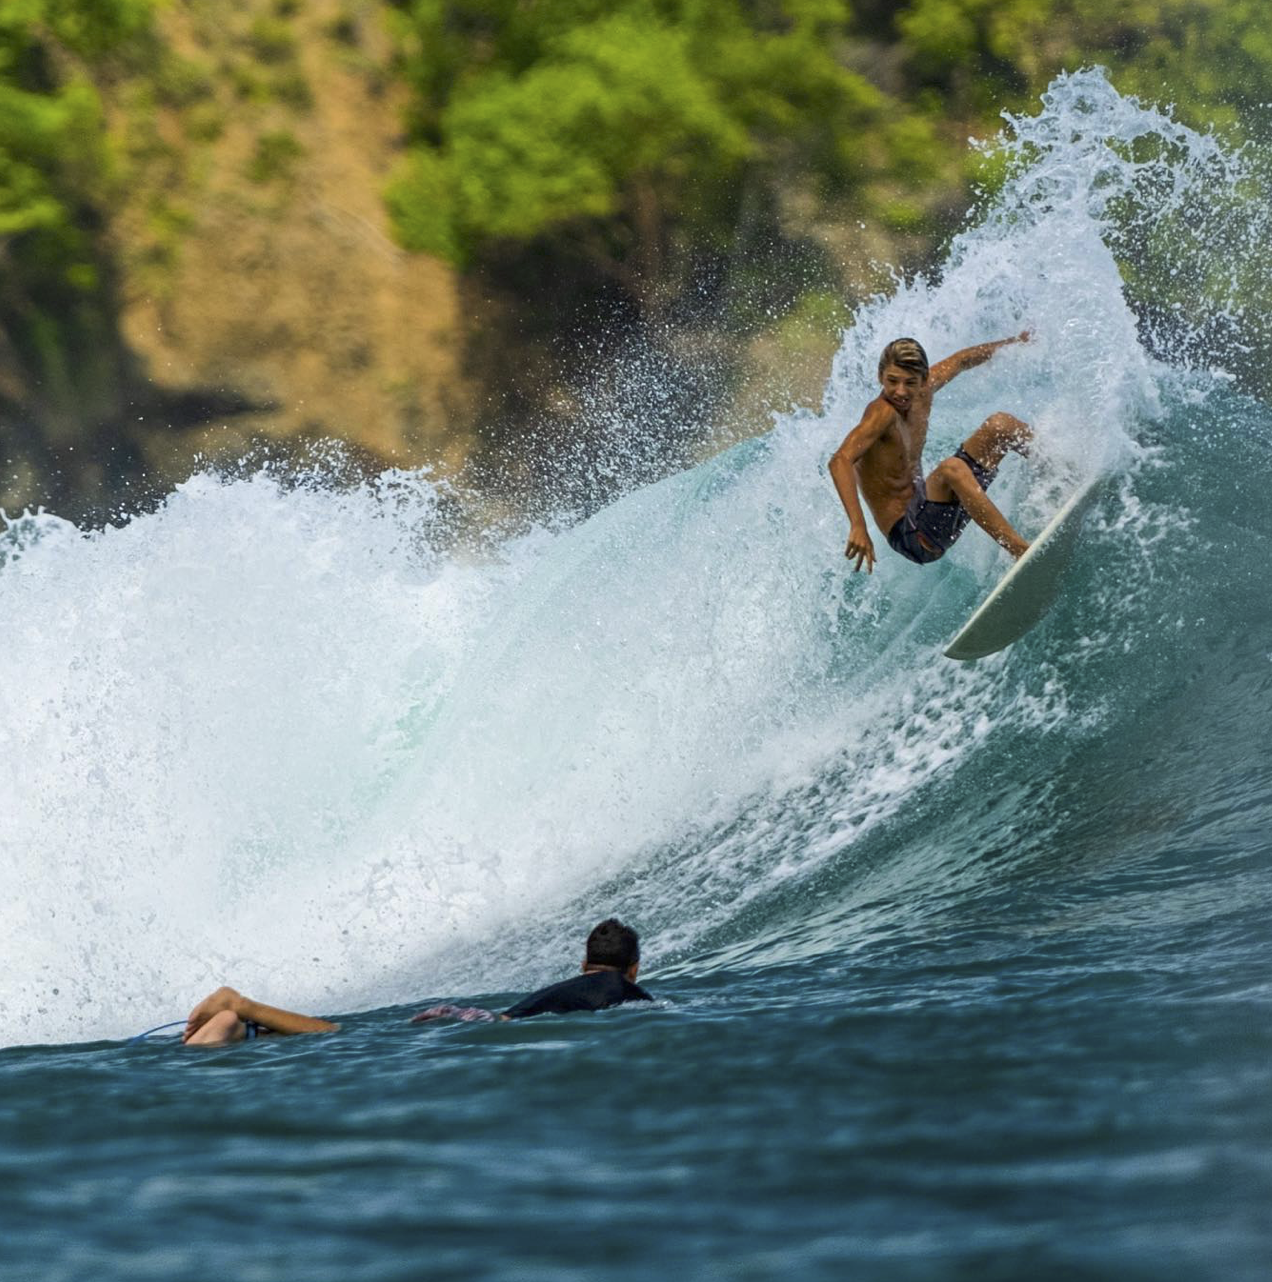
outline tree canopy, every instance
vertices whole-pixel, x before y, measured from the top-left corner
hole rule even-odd
[[[772,201],[793,177],[842,193],[878,164],[881,152],[867,137],[884,125],[885,96],[838,56],[850,36],[851,12],[843,0],[776,0],[760,5],[733,0],[609,0],[527,6],[500,0],[417,0],[400,11],[405,73],[416,91],[412,114],[413,144],[387,195],[403,244],[464,264],[490,242],[572,237],[598,267],[620,279],[648,308],[676,293],[694,250],[718,249],[732,233],[744,191],[759,185]]]
[[[1001,110],[1027,111],[1057,71],[1100,63],[1120,90],[1172,107],[1184,122],[1247,142],[1251,162],[1272,170],[1265,130],[1272,93],[1272,35],[1261,0],[1016,0],[834,0],[341,0],[337,20],[317,19],[300,0],[243,0],[230,23],[216,0],[4,0],[0,5],[0,403],[4,456],[49,476],[71,471],[64,449],[78,434],[115,432],[117,458],[128,450],[125,406],[146,395],[147,382],[120,330],[118,288],[125,280],[137,295],[160,297],[176,275],[202,175],[220,162],[217,138],[253,187],[231,195],[250,211],[315,198],[304,182],[282,183],[304,152],[280,111],[315,108],[301,68],[339,57],[362,69],[379,102],[402,119],[401,158],[382,191],[400,245],[447,261],[496,304],[484,312],[486,352],[551,352],[558,337],[603,313],[605,336],[653,322],[678,335],[749,337],[801,312],[804,296],[843,299],[849,259],[882,258],[904,269],[927,262],[961,216],[986,163],[965,141],[995,132]],[[1124,277],[1165,316],[1197,282],[1137,282],[1134,255],[1123,255]],[[1242,298],[1261,306],[1262,259],[1243,252],[1233,272]],[[201,62],[181,21],[225,24],[225,43]],[[243,122],[256,134],[250,160],[238,157]],[[535,384],[522,361],[517,381]]]
[[[99,241],[110,197],[112,155],[105,131],[102,103],[90,73],[149,27],[153,0],[101,0],[88,6],[72,0],[10,0],[0,10],[0,264],[0,324],[51,414],[65,411],[74,398],[77,365],[70,353],[96,341],[108,320],[97,302],[109,256]],[[82,369],[98,368],[91,359]]]

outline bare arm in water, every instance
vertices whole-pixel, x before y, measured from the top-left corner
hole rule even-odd
[[[187,1044],[218,1044],[240,1040],[245,1026],[250,1022],[277,1034],[291,1034],[336,1031],[340,1025],[329,1021],[273,1007],[247,997],[228,987],[221,987],[201,1001],[189,1014],[182,1040]]]

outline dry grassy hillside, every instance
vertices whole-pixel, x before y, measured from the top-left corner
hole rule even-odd
[[[196,453],[213,459],[239,456],[252,439],[344,438],[371,462],[388,464],[455,463],[465,455],[472,400],[461,368],[459,299],[455,273],[433,259],[404,253],[391,241],[380,193],[399,144],[402,102],[384,67],[390,52],[379,5],[326,0],[290,4],[269,0],[185,0],[162,9],[159,22],[174,56],[175,101],[148,110],[145,84],[119,87],[116,110],[138,180],[114,226],[124,266],[122,330],[165,403],[189,406],[189,423],[150,423],[143,445],[153,468],[171,480],[185,473]]]

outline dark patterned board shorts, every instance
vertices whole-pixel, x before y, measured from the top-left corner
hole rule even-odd
[[[905,513],[898,519],[888,534],[889,547],[920,566],[940,559],[959,537],[972,518],[957,500],[946,503],[928,500],[924,478],[918,477]],[[996,477],[996,469],[987,468],[960,447],[953,456],[966,463],[984,492]]]

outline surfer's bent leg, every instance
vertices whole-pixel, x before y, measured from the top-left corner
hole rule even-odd
[[[999,412],[989,416],[982,424],[963,444],[961,449],[991,472],[995,472],[1008,452],[1014,451],[1024,456],[1028,455],[1033,436],[1032,431],[1028,424],[1009,413]]]
[[[992,481],[998,465],[1009,450],[1026,453],[1032,436],[1028,425],[1011,415],[1000,413],[989,417],[956,454],[938,464],[927,481],[928,496],[934,503],[957,503],[967,515],[1015,558],[1019,558],[1029,545],[1011,525],[985,493],[985,487]]]

